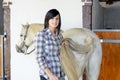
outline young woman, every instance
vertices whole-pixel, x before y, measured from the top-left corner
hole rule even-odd
[[[39,65],[40,69],[40,80],[65,80],[64,77],[65,75],[61,67],[60,60],[60,50],[61,44],[64,44],[59,41],[61,41],[63,37],[61,33],[60,34],[61,24],[61,19],[59,11],[55,9],[52,9],[48,11],[45,17],[44,25],[44,29],[37,34],[36,39],[36,45],[37,57],[37,61]],[[65,42],[63,42],[67,45],[69,43]]]

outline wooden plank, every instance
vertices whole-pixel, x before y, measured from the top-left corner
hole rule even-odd
[[[92,21],[91,23],[92,19],[91,21],[92,13],[91,11],[92,7],[91,5],[83,5],[82,7],[83,19],[83,28],[93,29],[92,28]]]
[[[98,36],[100,39],[109,39],[116,40],[116,39],[120,40],[120,32],[95,32]]]
[[[7,37],[5,42],[4,43],[4,63],[5,61],[4,65],[5,75],[7,76],[7,80],[10,80],[11,79],[10,76],[11,78],[10,73],[10,55],[11,57],[10,53],[11,55],[10,51],[11,53],[10,48],[10,5],[8,2],[8,5],[3,6],[4,10],[4,33],[8,34],[6,35]]]
[[[0,38],[0,46],[1,44],[2,41],[1,40],[1,35]]]
[[[0,77],[2,77],[2,50],[1,47],[2,49],[2,45],[1,36],[0,38]]]

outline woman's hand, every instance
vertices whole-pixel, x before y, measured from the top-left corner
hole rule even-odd
[[[58,80],[58,78],[54,75],[52,75],[48,77],[50,78],[48,79],[53,80]]]
[[[44,70],[48,76],[50,80],[58,80],[57,76],[54,75],[49,69],[50,68],[45,68]]]
[[[66,40],[62,42],[62,45],[69,46],[70,44],[68,40]]]

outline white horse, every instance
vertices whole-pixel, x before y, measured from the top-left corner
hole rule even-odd
[[[93,44],[92,42],[93,48],[93,52],[90,57],[88,61],[88,65],[87,66],[85,69],[87,68],[88,72],[87,73],[87,80],[98,80],[99,75],[100,71],[102,56],[102,51],[101,44],[99,39],[96,35],[95,33],[88,29],[82,28],[71,28],[71,29],[64,31],[63,30],[63,34],[62,32],[64,38],[70,38],[75,42],[78,44],[83,45],[87,45],[85,44],[89,42],[89,38],[95,39],[94,40]],[[42,30],[43,28],[43,24],[26,24],[28,25],[23,25],[22,30],[21,28],[20,41],[17,45],[16,43],[16,51],[20,53],[28,54],[33,53],[31,52],[35,50],[33,49],[29,52],[27,51],[30,46],[34,43],[34,38],[37,32]],[[83,66],[85,58],[85,54],[78,54],[80,55],[75,54],[77,59],[79,60],[81,66],[82,64]],[[84,80],[82,78],[82,75],[80,79],[80,80]],[[86,37],[90,37],[88,38],[86,40]]]

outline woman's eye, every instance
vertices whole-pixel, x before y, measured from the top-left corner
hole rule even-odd
[[[56,20],[59,20],[59,18],[56,18]]]

